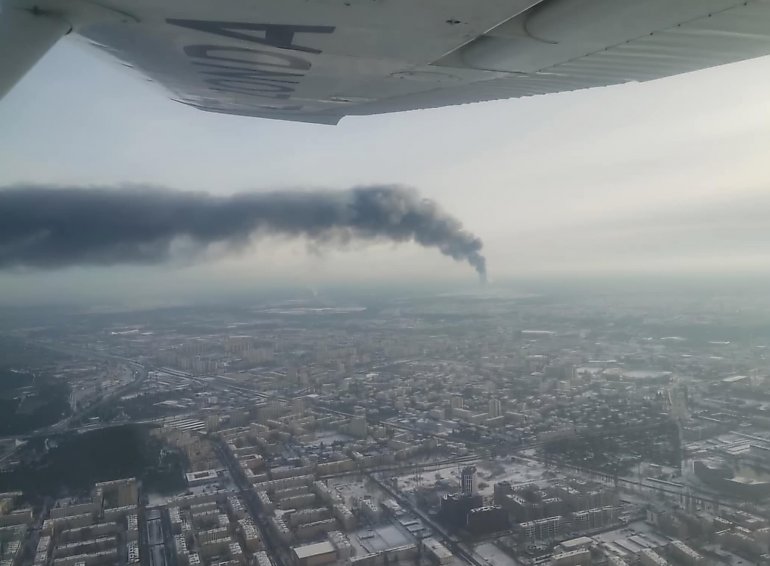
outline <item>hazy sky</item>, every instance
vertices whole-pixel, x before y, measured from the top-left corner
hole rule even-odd
[[[0,186],[17,183],[106,184],[144,183],[223,194],[290,188],[342,188],[369,183],[408,184],[438,202],[484,240],[490,278],[499,280],[521,276],[575,273],[770,271],[770,169],[767,165],[770,146],[770,57],[653,82],[532,98],[359,118],[346,118],[337,126],[309,125],[203,113],[168,100],[161,88],[68,38],[55,47],[0,104]],[[352,245],[346,249],[309,253],[304,242],[262,240],[248,254],[185,266],[70,269],[59,271],[6,271],[0,274],[0,302],[92,295],[105,298],[130,291],[150,301],[205,290],[226,290],[286,280],[314,285],[332,280],[361,281],[446,279],[472,283],[476,276],[468,266],[414,245]]]

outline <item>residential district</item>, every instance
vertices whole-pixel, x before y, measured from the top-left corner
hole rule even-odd
[[[177,454],[183,465],[176,489],[157,489],[140,469],[131,477],[115,477],[110,467],[83,489],[57,485],[42,494],[27,485],[0,494],[0,566],[180,566],[463,565],[644,566],[770,563],[770,367],[766,349],[770,336],[744,330],[738,322],[767,316],[763,308],[680,300],[676,304],[629,298],[471,295],[383,300],[374,304],[343,304],[315,299],[245,307],[182,308],[122,313],[54,314],[3,330],[14,376],[30,376],[2,391],[7,416],[41,418],[20,431],[8,424],[0,449],[1,477],[23,478],[45,470],[50,458],[74,440],[131,426],[142,427],[164,455]],[[46,398],[41,383],[66,385],[63,410],[53,415],[34,411]],[[83,462],[73,458],[64,465],[80,470]]]

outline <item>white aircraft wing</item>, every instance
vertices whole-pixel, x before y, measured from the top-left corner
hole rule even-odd
[[[653,79],[770,54],[770,0],[198,0],[0,0],[0,97],[6,92],[61,35],[71,32],[114,56],[116,60],[164,86],[172,99],[205,111],[333,125],[346,115],[367,115],[528,96]]]

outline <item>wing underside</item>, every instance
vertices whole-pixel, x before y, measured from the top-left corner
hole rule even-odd
[[[766,0],[542,0],[421,0],[262,0],[251,2],[240,0],[200,1],[162,0],[110,1],[52,0],[30,7],[25,0],[16,0],[0,13],[0,30],[13,14],[23,14],[24,27],[0,40],[0,86],[12,83],[57,36],[72,28],[81,37],[165,87],[174,100],[205,111],[299,121],[334,124],[346,115],[367,115],[545,94],[636,81],[645,81],[770,54],[770,2]],[[28,53],[11,70],[6,53]],[[38,42],[23,39],[36,36],[32,31],[41,29]]]

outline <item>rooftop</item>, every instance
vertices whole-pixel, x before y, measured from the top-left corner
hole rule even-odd
[[[292,549],[299,560],[311,557],[335,552],[333,545],[327,541],[322,542],[296,547]]]

